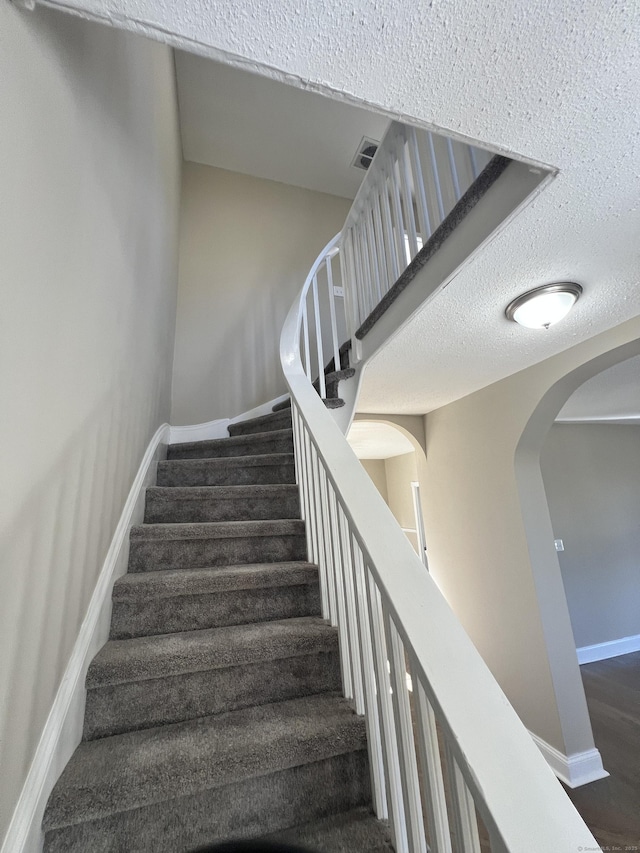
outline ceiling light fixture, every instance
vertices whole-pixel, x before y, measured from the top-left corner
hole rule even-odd
[[[519,296],[508,305],[505,311],[507,318],[525,327],[535,329],[547,329],[552,325],[563,319],[569,312],[583,291],[582,285],[572,282],[558,282],[541,286]]]

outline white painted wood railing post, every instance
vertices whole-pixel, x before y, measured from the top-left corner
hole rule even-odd
[[[426,853],[426,847],[417,764],[412,721],[406,678],[406,664],[403,644],[387,611],[384,616],[384,626],[389,659],[394,717],[397,734],[399,757],[399,768],[407,831],[408,846],[410,853]]]
[[[405,813],[400,772],[400,759],[396,723],[394,717],[391,693],[391,686],[388,668],[388,656],[386,647],[382,606],[374,580],[364,566],[361,553],[358,547],[359,559],[356,560],[358,581],[361,595],[365,598],[367,604],[376,679],[378,708],[384,763],[389,818],[394,838],[396,853],[409,853]]]
[[[448,741],[445,738],[445,747],[450,793],[453,829],[454,835],[457,840],[457,852],[462,853],[481,853],[479,836],[475,805]]]
[[[424,792],[423,802],[427,820],[431,853],[452,853],[444,782],[435,716],[421,683],[415,674],[417,670],[412,659],[410,667],[416,706],[416,717],[417,741]]]

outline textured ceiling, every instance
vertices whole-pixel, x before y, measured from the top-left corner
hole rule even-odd
[[[184,159],[349,198],[354,197],[366,172],[350,164],[363,137],[376,140],[382,139],[389,121],[378,114],[309,92],[198,56],[177,51],[176,64],[182,140]]]
[[[408,438],[398,430],[387,424],[362,421],[354,421],[350,427],[347,439],[354,452],[359,459],[384,459],[414,451],[414,447]]]
[[[638,114],[640,83],[640,3],[623,0],[596,0],[551,4],[546,0],[432,0],[426,3],[407,3],[402,0],[212,0],[66,0],[64,5],[167,40],[180,47],[233,62],[299,87],[329,93],[336,98],[368,103],[386,114],[449,130],[495,148],[556,167],[560,174],[533,203],[385,348],[366,371],[360,407],[362,411],[421,413],[455,399],[558,352],[640,313],[638,238],[640,231],[640,130]],[[517,294],[542,282],[575,278],[586,290],[574,313],[547,332],[528,331],[506,321],[503,307]]]

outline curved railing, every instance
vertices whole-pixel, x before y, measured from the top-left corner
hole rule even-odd
[[[332,240],[320,254],[286,320],[280,342],[281,361],[291,397],[296,469],[310,560],[319,566],[323,617],[338,629],[344,693],[366,720],[374,808],[379,818],[389,820],[397,853],[479,853],[481,845],[496,853],[574,853],[579,849],[596,849],[596,843],[480,656],[409,543],[313,387],[314,373],[322,377],[325,355],[329,350],[339,365],[339,332],[333,296],[333,267],[344,232]],[[320,278],[325,278],[329,303],[324,314],[320,302]]]

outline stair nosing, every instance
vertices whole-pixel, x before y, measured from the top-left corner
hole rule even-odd
[[[278,452],[269,454],[255,454],[224,457],[207,457],[187,459],[168,459],[158,462],[159,467],[191,465],[195,463],[217,464],[221,467],[228,466],[242,466],[257,467],[261,465],[293,464],[294,454]]]
[[[179,585],[188,586],[190,573],[201,573],[206,577],[211,577],[212,581],[235,577],[240,578],[264,574],[265,584],[242,584],[226,586],[222,583],[213,584],[213,588],[202,591],[186,590],[182,591],[154,592],[153,599],[161,600],[255,589],[266,589],[316,585],[318,581],[318,566],[308,561],[286,561],[281,563],[255,563],[187,569],[170,569],[151,572],[128,572],[117,580],[113,587],[112,602],[117,603],[138,602],[137,596],[121,596],[117,594],[123,589],[144,591],[145,586],[162,586],[162,579],[175,579]],[[294,581],[286,577],[286,571],[305,573],[308,579]],[[276,574],[276,578],[268,578],[268,574]],[[147,593],[145,601],[150,600]]]
[[[247,538],[270,538],[276,536],[303,536],[305,532],[305,522],[299,519],[270,519],[268,520],[220,521],[208,522],[171,522],[133,525],[130,530],[130,538],[131,542],[184,541],[206,539]]]

